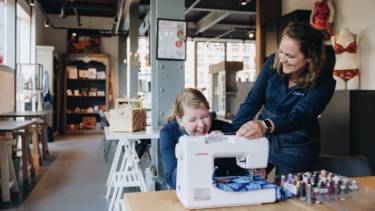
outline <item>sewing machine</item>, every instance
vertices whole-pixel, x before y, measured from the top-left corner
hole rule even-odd
[[[214,185],[213,176],[215,168],[214,163],[215,158],[235,157],[238,166],[248,169],[264,168],[267,166],[269,149],[267,138],[262,138],[254,140],[248,140],[244,138],[240,138],[235,136],[223,136],[210,138],[206,136],[185,136],[181,137],[175,151],[177,159],[177,171],[176,192],[177,196],[184,206],[191,209],[209,208],[218,207],[239,206],[275,202],[276,198],[276,189],[272,188],[239,192],[226,191],[219,189]]]

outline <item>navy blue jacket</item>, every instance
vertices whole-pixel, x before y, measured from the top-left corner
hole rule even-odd
[[[267,60],[254,85],[247,97],[245,101],[240,107],[233,121],[233,123],[236,129],[240,128],[243,124],[251,120],[256,116],[257,112],[261,110],[259,119],[271,119],[275,126],[275,131],[271,134],[266,135],[270,142],[269,163],[291,169],[293,171],[303,171],[311,169],[318,157],[320,148],[319,135],[318,115],[324,110],[334,92],[336,83],[329,69],[323,71],[317,80],[315,86],[308,88],[303,88],[295,87],[288,88],[288,82],[286,78],[278,74],[272,67],[274,59],[274,55]]]
[[[159,140],[163,170],[164,176],[167,184],[173,188],[176,186],[177,160],[175,156],[175,147],[178,141],[181,136],[186,135],[186,131],[178,125],[177,121],[173,120],[175,121],[170,121],[161,129],[160,134],[160,142]],[[216,119],[212,120],[212,125],[210,131],[218,130],[224,133],[229,133],[234,132],[234,128],[232,124],[222,121]]]

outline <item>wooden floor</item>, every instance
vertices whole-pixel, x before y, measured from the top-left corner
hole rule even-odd
[[[103,153],[104,147],[103,141],[104,135],[84,135],[79,136],[63,136],[56,138],[54,142],[49,143],[50,150],[52,157],[55,157],[54,161],[43,168],[43,175],[37,182],[25,199],[16,206],[8,206],[14,208],[9,208],[4,210],[31,211],[73,211],[78,210],[82,211],[107,210],[109,202],[105,197],[105,193],[106,189],[105,185],[110,166],[110,164],[104,162],[104,157]]]

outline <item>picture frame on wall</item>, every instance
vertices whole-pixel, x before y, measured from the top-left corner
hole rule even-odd
[[[183,20],[163,19],[159,18],[157,22],[157,53],[156,58],[159,60],[177,60],[186,61],[186,51],[187,29],[187,22]]]

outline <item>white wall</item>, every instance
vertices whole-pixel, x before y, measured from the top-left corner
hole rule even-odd
[[[67,51],[67,30],[65,29],[53,29],[50,27],[48,28],[44,28],[43,32],[44,34],[44,36],[43,45],[54,46],[55,48],[55,52],[60,53],[66,53]]]
[[[291,12],[298,9],[307,10],[311,10],[313,6],[313,5],[316,0],[282,0],[282,15],[283,15],[287,13]]]
[[[33,7],[36,8],[36,18],[35,16],[36,24],[36,34],[35,41],[36,45],[42,45],[45,38],[45,33],[43,32],[44,30],[44,26],[46,19],[41,11],[39,7]]]
[[[359,44],[360,64],[361,75],[360,78],[360,89],[365,90],[375,90],[375,14],[375,0],[334,0],[336,11],[334,30],[337,32],[344,27],[348,27],[353,32],[360,36]],[[313,4],[316,0],[282,0],[282,15],[298,9],[307,9],[311,10]]]
[[[118,51],[118,38],[116,37],[102,37],[101,40],[101,48],[103,53],[110,55],[110,67],[112,75],[112,79],[113,99],[116,99],[118,96],[118,85],[117,81],[118,77]]]

